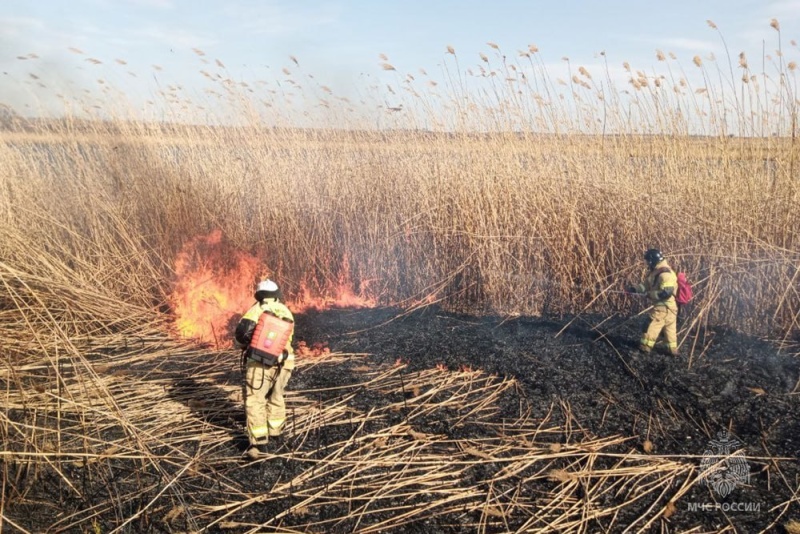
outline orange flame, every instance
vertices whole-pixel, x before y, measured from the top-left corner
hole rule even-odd
[[[296,312],[301,313],[312,309],[317,310],[329,309],[333,307],[364,308],[374,308],[377,304],[376,300],[363,294],[357,294],[353,291],[350,273],[350,266],[348,258],[344,255],[338,281],[320,295],[314,295],[306,282],[301,282],[299,291],[296,298],[290,302],[289,307]],[[362,282],[362,288],[365,292],[368,282]]]
[[[295,353],[297,357],[318,357],[330,355],[330,348],[326,344],[318,342],[309,347],[305,341],[299,341]]]
[[[322,295],[314,296],[309,289],[307,283],[302,282],[297,297],[289,303],[289,308],[296,312],[301,313],[310,310],[322,310],[329,309],[333,307],[368,308],[376,307],[376,300],[358,295],[352,289],[341,282],[330,290],[330,296]]]
[[[232,347],[233,330],[239,317],[253,304],[254,283],[270,271],[256,257],[233,248],[224,241],[221,230],[214,230],[210,234],[193,238],[183,246],[175,261],[176,282],[169,301],[175,316],[175,325],[178,336],[190,338],[222,348]],[[344,257],[340,279],[313,295],[307,282],[302,282],[296,296],[288,300],[287,305],[295,313],[302,313],[311,309],[322,310],[334,307],[354,307],[359,308],[376,306],[376,300],[355,293],[351,288],[349,262]],[[316,346],[306,350],[313,355],[325,354],[325,349]]]
[[[208,235],[196,237],[185,244],[175,262],[176,283],[171,298],[172,307],[176,318],[175,325],[180,336],[196,339],[202,342],[213,343],[219,347],[230,347],[232,343],[232,322],[253,304],[253,283],[264,270],[255,257],[240,251],[233,251],[223,243],[221,230],[215,230]]]

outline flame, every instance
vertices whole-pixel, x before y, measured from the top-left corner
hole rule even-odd
[[[361,294],[357,294],[352,288],[351,270],[348,258],[345,254],[342,260],[339,279],[324,291],[315,295],[310,289],[307,282],[301,282],[296,298],[289,302],[289,306],[293,311],[300,313],[310,310],[324,310],[334,307],[345,308],[374,308],[377,304],[377,300],[365,295],[369,281],[365,281],[361,283],[362,290]]]
[[[347,307],[352,308],[371,308],[376,306],[376,300],[356,294],[347,284],[341,282],[337,285],[329,290],[327,295],[314,295],[306,282],[302,282],[297,297],[289,302],[289,307],[298,314],[310,310],[323,310],[335,307],[343,308]]]
[[[255,257],[240,251],[233,250],[223,242],[221,230],[214,230],[209,235],[196,237],[187,242],[177,256],[175,263],[176,282],[170,300],[175,317],[175,324],[178,334],[182,337],[192,338],[205,343],[213,343],[219,347],[232,347],[232,322],[253,304],[253,283],[263,271],[263,267]]]
[[[207,235],[194,237],[186,243],[176,257],[174,270],[177,278],[169,300],[175,317],[176,334],[184,338],[190,338],[222,348],[232,347],[233,330],[239,317],[254,303],[253,296],[254,284],[257,280],[264,279],[269,272],[265,265],[254,256],[235,249],[223,240],[222,231],[217,229]],[[363,308],[377,306],[376,300],[357,293],[352,289],[349,261],[344,257],[340,277],[328,287],[316,292],[310,290],[311,283],[301,282],[298,291],[287,300],[287,305],[293,313],[302,313],[309,310],[323,310],[335,307]],[[303,345],[303,350],[310,355],[323,355],[330,350],[315,344],[310,348]],[[366,291],[367,283],[362,282],[361,287]]]
[[[330,349],[326,344],[318,342],[309,347],[305,341],[299,341],[295,350],[296,357],[318,357],[330,355]]]

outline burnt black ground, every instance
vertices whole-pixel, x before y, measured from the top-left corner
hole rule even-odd
[[[544,420],[549,412],[551,425],[571,429],[550,439],[567,444],[583,438],[622,436],[630,439],[611,452],[643,451],[645,439],[653,442],[653,453],[698,463],[719,431],[730,430],[747,454],[751,476],[749,485],[738,487],[724,499],[699,484],[677,503],[677,510],[664,525],[671,532],[718,532],[727,526],[741,533],[762,532],[780,512],[773,508],[793,499],[792,491],[800,487],[800,424],[796,415],[800,396],[800,357],[726,328],[707,328],[688,338],[678,359],[663,354],[635,355],[641,321],[624,317],[479,317],[445,312],[434,305],[411,312],[394,308],[314,311],[297,315],[295,342],[326,345],[333,353],[358,354],[342,362],[298,367],[289,384],[289,391],[314,391],[320,402],[338,402],[343,393],[334,387],[362,383],[364,366],[387,369],[402,359],[408,379],[421,371],[439,366],[457,370],[466,367],[517,380],[520,387],[502,395],[498,422],[518,419],[521,399],[532,407],[532,418]],[[241,383],[234,351],[199,352],[196,356],[159,361],[145,360],[126,370],[131,379],[144,381],[156,378],[170,400],[187,405],[199,428],[208,424],[227,433],[221,446],[202,453],[203,475],[182,475],[182,504],[166,492],[156,506],[146,507],[155,498],[165,477],[138,463],[115,458],[94,472],[66,463],[64,476],[81,483],[82,497],[70,497],[59,476],[43,475],[32,483],[28,503],[5,511],[31,531],[49,531],[53,518],[41,514],[41,504],[56,495],[65,514],[76,513],[145,487],[139,498],[125,502],[125,510],[110,510],[98,518],[97,527],[108,532],[119,524],[118,516],[129,517],[147,508],[124,532],[184,532],[202,528],[220,515],[211,513],[189,522],[183,515],[167,518],[177,504],[194,510],[229,502],[222,481],[250,494],[268,494],[277,482],[294,479],[327,454],[325,447],[343,443],[359,432],[358,426],[338,420],[302,437],[292,431],[291,413],[285,438],[270,445],[276,456],[265,462],[250,463],[239,459],[246,448],[243,407],[230,399],[230,389]],[[250,506],[228,519],[253,526],[280,516],[270,524],[293,532],[332,518],[338,522],[304,530],[316,532],[352,532],[355,526],[341,500],[315,506],[304,516],[280,515],[302,499],[292,496]],[[412,522],[394,532],[473,532],[481,514],[451,512]],[[485,439],[493,428],[472,422],[453,426],[443,413],[415,421],[416,431],[447,436],[452,439]],[[373,407],[384,407],[398,399],[367,388],[346,402],[355,412],[366,413]],[[470,469],[462,482],[467,486],[487,487],[500,467],[489,461]],[[621,510],[612,533],[644,513],[653,502],[647,500]],[[760,511],[688,510],[688,503],[714,504],[757,504]],[[373,433],[403,422],[404,413],[388,411],[387,419],[369,423],[360,433]],[[488,524],[488,533],[518,529],[527,517],[522,514]],[[554,484],[517,488],[530,502],[554,490]],[[771,531],[783,532],[781,525],[800,518],[800,509],[795,501]],[[180,447],[188,459],[198,453],[199,443],[182,438]],[[250,528],[214,525],[210,532],[246,532]],[[589,523],[585,532],[609,532],[602,523]],[[321,472],[323,484],[334,483],[341,474]],[[176,476],[180,465],[163,465],[167,476]],[[573,419],[566,422],[563,409],[551,410],[553,406],[569,406]],[[229,358],[231,363],[223,374],[213,370]],[[428,498],[422,490],[413,503],[423,506]],[[119,431],[109,427],[106,439],[118,438]],[[150,451],[174,456],[174,449]],[[785,458],[776,463],[765,458]],[[69,531],[83,532],[85,525]]]
[[[781,470],[795,489],[799,486],[800,426],[796,413],[800,399],[800,358],[765,341],[724,328],[704,329],[686,339],[679,359],[659,352],[643,355],[636,350],[642,321],[625,317],[478,317],[447,313],[433,306],[408,314],[396,309],[370,310],[331,310],[298,316],[296,340],[326,343],[333,352],[367,353],[375,366],[401,360],[408,364],[407,373],[442,364],[454,370],[466,366],[502,376],[514,377],[522,385],[521,392],[534,407],[534,416],[543,416],[553,403],[568,402],[576,420],[589,436],[635,436],[634,445],[650,439],[657,454],[701,457],[719,432],[725,430],[741,442],[748,457],[780,457],[791,459],[780,463]],[[767,514],[752,512],[686,511],[687,502],[713,502],[707,493],[696,492],[686,497],[673,520],[674,527],[717,529],[730,524],[740,532],[756,532],[767,527]],[[762,511],[792,498],[787,487],[775,483],[777,472],[764,461],[750,460],[751,481],[749,487],[740,487],[720,503],[760,503]],[[303,375],[302,370],[293,378],[293,388],[311,387],[319,377]],[[786,517],[800,520],[800,507],[795,503]],[[510,413],[518,408],[512,399],[507,406]]]
[[[597,332],[592,327],[605,319],[597,317],[533,318],[475,317],[446,313],[436,308],[428,308],[405,316],[398,310],[340,310],[314,312],[298,318],[296,339],[311,344],[321,341],[337,352],[368,353],[375,364],[390,363],[399,359],[408,364],[408,373],[442,364],[454,370],[466,366],[519,380],[530,402],[543,406],[553,400],[569,400],[577,419],[598,435],[619,433],[633,436],[643,431],[635,416],[661,410],[658,400],[668,400],[675,408],[699,422],[697,426],[682,428],[686,436],[665,436],[671,453],[698,454],[709,438],[696,432],[728,429],[748,444],[747,438],[755,438],[752,446],[757,448],[763,437],[774,453],[800,458],[800,426],[794,415],[800,399],[792,393],[800,379],[800,359],[794,354],[779,351],[767,342],[722,328],[704,331],[696,342],[691,369],[689,365],[690,347],[683,346],[679,359],[658,351],[645,355],[635,350],[638,343],[640,322],[626,320],[606,321]],[[604,418],[597,408],[609,395],[619,403],[615,413]],[[303,377],[298,372],[293,380],[298,383]],[[690,337],[685,345],[696,341]]]

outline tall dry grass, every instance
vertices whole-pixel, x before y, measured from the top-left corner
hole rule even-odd
[[[174,121],[131,121],[131,109],[93,109],[91,103],[77,98],[69,108],[80,111],[55,120],[7,120],[0,150],[0,349],[3,354],[0,381],[7,394],[0,426],[5,453],[18,463],[3,463],[4,503],[22,503],[43,473],[56,474],[65,495],[86,493],[77,482],[105,484],[103,497],[87,501],[99,515],[114,512],[123,524],[135,516],[125,496],[114,492],[112,459],[122,454],[148,474],[140,483],[152,498],[159,482],[174,480],[158,459],[166,455],[177,471],[192,464],[135,403],[142,397],[95,367],[121,357],[130,363],[179,355],[186,345],[165,339],[174,256],[191,237],[221,228],[230,244],[258,255],[291,295],[305,282],[322,294],[346,279],[354,290],[389,303],[415,303],[430,297],[453,309],[479,313],[630,313],[631,304],[614,290],[642,275],[642,250],[655,245],[696,282],[695,325],[722,324],[792,343],[800,330],[800,184],[797,177],[795,64],[783,55],[755,73],[742,56],[732,69],[698,57],[686,67],[659,51],[664,74],[652,76],[629,66],[629,87],[617,87],[608,69],[601,76],[572,65],[570,79],[555,79],[533,45],[511,60],[493,44],[477,65],[462,70],[455,50],[448,50],[445,81],[436,83],[424,74],[403,76],[386,59],[385,72],[396,76],[387,93],[364,98],[368,102],[392,101],[381,110],[379,130],[346,99],[314,83],[282,94],[231,83],[220,61],[203,71],[216,92],[192,108],[179,88],[165,88],[163,106]],[[292,128],[298,99],[318,110],[319,129]],[[90,480],[62,460],[62,448],[71,462],[83,461]],[[198,125],[216,106],[228,115]],[[170,496],[180,505],[179,485],[169,485]],[[112,437],[117,448],[109,453],[103,446]],[[89,523],[94,512],[79,517]]]
[[[625,135],[611,137],[516,134],[453,135],[412,132],[311,132],[276,129],[170,128],[168,132],[144,132],[134,124],[114,123],[119,133],[52,132],[31,138],[12,134],[4,146],[3,261],[15,269],[59,280],[52,267],[62,270],[68,287],[75,279],[120,300],[146,306],[164,303],[171,287],[171,264],[176,252],[186,240],[219,227],[234,246],[257,254],[292,294],[306,281],[323,294],[344,278],[356,289],[389,304],[433,295],[455,309],[485,313],[613,313],[628,308],[625,299],[612,291],[642,276],[642,250],[657,246],[697,284],[699,306],[711,322],[729,324],[746,331],[790,338],[798,328],[798,230],[800,226],[798,184],[792,173],[796,149],[792,139],[703,138]]]

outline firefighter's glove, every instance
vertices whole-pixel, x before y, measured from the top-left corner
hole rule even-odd
[[[666,288],[665,288],[657,293],[657,296],[659,300],[665,300],[672,296],[674,288],[670,287]]]

